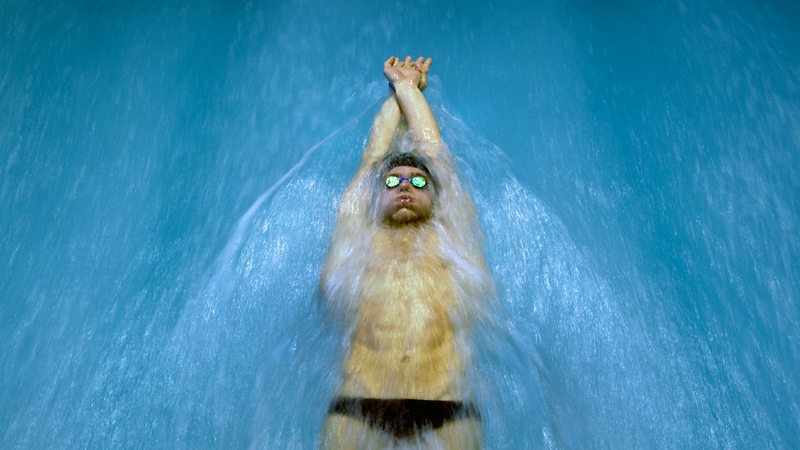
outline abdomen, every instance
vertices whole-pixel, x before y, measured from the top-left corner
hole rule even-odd
[[[454,327],[451,315],[457,304],[453,282],[445,266],[436,259],[417,256],[405,264],[385,264],[376,269],[365,271],[357,320],[354,329],[351,352],[345,364],[345,389],[365,392],[346,392],[353,395],[387,398],[408,398],[439,399],[457,396],[457,387],[463,371],[463,364],[455,337],[458,331]]]

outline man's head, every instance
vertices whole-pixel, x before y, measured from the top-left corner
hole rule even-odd
[[[424,223],[433,216],[434,192],[433,194],[434,182],[426,166],[420,158],[410,153],[401,153],[392,156],[385,161],[381,179],[383,183],[379,204],[381,219],[384,224],[390,226],[401,226]],[[398,177],[387,184],[386,180],[390,177]],[[424,186],[420,179],[412,180],[416,177],[423,177]],[[399,180],[399,184],[393,184]]]

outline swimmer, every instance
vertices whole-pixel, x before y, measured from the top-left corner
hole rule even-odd
[[[469,195],[462,186],[451,155],[443,141],[436,119],[424,95],[432,59],[408,57],[404,61],[391,56],[384,64],[384,73],[392,89],[374,120],[359,168],[340,200],[335,228],[322,271],[319,290],[328,307],[344,323],[349,352],[343,362],[343,380],[328,410],[323,429],[322,447],[332,449],[418,447],[452,449],[481,448],[482,436],[481,414],[473,399],[466,373],[470,360],[470,326],[476,315],[486,310],[486,303],[493,295],[493,285],[482,255],[477,215]]]

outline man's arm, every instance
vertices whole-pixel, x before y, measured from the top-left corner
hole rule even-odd
[[[391,73],[398,75],[390,78],[392,92],[382,105],[374,120],[366,146],[362,156],[361,164],[346,191],[340,205],[340,211],[363,213],[362,204],[364,200],[357,185],[374,164],[382,159],[388,151],[400,123],[404,112],[401,108],[400,98],[397,93],[397,87],[402,83],[401,92],[405,102],[408,106],[419,104],[417,110],[421,110],[422,114],[415,112],[412,119],[406,117],[406,121],[413,134],[415,126],[420,127],[425,123],[431,122],[436,136],[439,136],[438,127],[422,92],[427,86],[427,76],[431,63],[430,58],[426,61],[421,57],[414,62],[409,55],[404,62],[394,57],[389,58],[384,64],[384,74]],[[418,116],[424,115],[427,108],[427,118],[420,119]],[[433,157],[436,152],[428,151],[429,156]]]
[[[402,91],[407,86],[413,88],[414,92],[402,94],[403,98],[409,97],[408,106],[420,102],[415,96],[420,95],[427,86],[427,73],[430,69],[431,59],[426,61],[421,57],[414,61],[408,56],[405,61],[400,61],[394,57],[390,57],[384,64],[384,72],[398,73],[389,80],[392,87],[392,93],[384,102],[373,122],[369,139],[362,157],[362,166],[368,166],[382,158],[390,146],[403,114],[396,92],[397,86],[392,80],[394,79],[403,84]],[[417,123],[421,121],[416,118],[420,114],[415,113],[413,119],[405,118],[413,130],[412,122]],[[423,120],[434,120],[433,125],[439,133],[431,112],[428,118]],[[423,96],[421,102],[427,105]]]
[[[401,119],[401,111],[393,92],[383,103],[373,122],[369,138],[362,156],[361,168],[366,168],[382,158],[385,154],[391,144],[395,132]]]
[[[367,206],[369,200],[365,194],[367,190],[365,184],[367,174],[374,164],[383,158],[391,145],[395,133],[401,123],[402,114],[394,86],[392,92],[382,105],[373,122],[369,137],[363,153],[360,166],[343,194],[338,208],[337,223],[325,263],[321,275],[320,286],[325,293],[330,287],[329,282],[333,273],[343,262],[352,256],[351,244],[368,229],[368,217]],[[430,60],[426,64],[421,58],[415,62],[408,58],[403,62],[398,61],[393,57],[386,61],[384,66],[396,66],[416,74],[413,88],[420,92],[427,87],[427,73],[430,67]]]
[[[440,150],[441,134],[438,125],[431,109],[426,99],[422,93],[422,89],[427,85],[426,75],[430,68],[432,60],[420,57],[415,62],[409,57],[403,62],[392,56],[384,65],[384,73],[393,88],[400,109],[407,122],[415,140],[429,156],[433,157]]]

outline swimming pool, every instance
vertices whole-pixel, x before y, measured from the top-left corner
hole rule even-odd
[[[388,55],[427,55],[434,59],[428,95],[481,215],[487,256],[503,307],[481,328],[474,377],[480,387],[487,448],[800,447],[798,281],[799,146],[800,134],[798,7],[782,3],[618,2],[600,7],[586,1],[485,3],[471,8],[452,2],[352,2],[336,8],[323,2],[220,2],[112,4],[11,1],[0,13],[0,107],[5,123],[0,129],[0,268],[1,422],[2,447],[313,448],[334,386],[341,343],[317,304],[316,284],[338,197],[355,169],[372,117],[387,89],[380,67]]]

